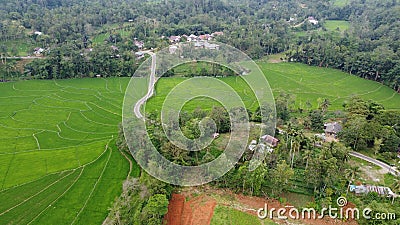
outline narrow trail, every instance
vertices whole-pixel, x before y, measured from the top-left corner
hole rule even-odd
[[[133,163],[131,159],[130,160],[129,156],[125,155],[127,154],[122,151],[120,149],[119,151],[126,159],[129,163],[130,166],[129,171],[126,178],[127,179],[130,177],[133,169]]]

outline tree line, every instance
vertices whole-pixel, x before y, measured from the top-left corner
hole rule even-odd
[[[29,0],[10,1],[2,0],[0,11],[3,16],[0,21],[0,40],[5,41],[0,47],[1,55],[16,54],[22,42],[28,41],[32,44],[55,52],[60,51],[61,58],[65,57],[66,64],[83,64],[92,57],[107,61],[106,66],[113,67],[118,63],[108,62],[109,55],[98,54],[79,58],[79,53],[74,60],[66,58],[69,53],[82,52],[89,47],[101,52],[103,47],[91,42],[98,34],[106,34],[106,38],[123,50],[124,45],[133,45],[133,38],[144,40],[146,48],[158,48],[167,46],[169,42],[159,37],[175,35],[192,34],[198,35],[218,31],[225,32],[217,40],[233,45],[255,59],[271,54],[285,52],[289,61],[301,62],[311,65],[336,68],[361,77],[383,83],[400,92],[399,41],[397,37],[400,30],[397,22],[400,18],[398,1],[372,1],[367,4],[365,0],[355,0],[344,6],[335,6],[332,1],[308,1],[305,6],[293,0],[283,1],[229,1],[229,3],[222,1],[198,0],[189,2],[185,0],[175,1],[127,1],[121,0],[114,2],[105,0],[87,1],[70,0],[66,1],[33,1]],[[80,69],[81,65],[75,66],[71,65],[61,66],[55,71],[66,74],[75,71],[74,75],[45,75],[53,73],[48,65],[49,61],[39,61],[31,64],[39,73],[38,77],[51,79],[57,77],[75,77],[77,73],[84,76],[88,69]],[[329,32],[323,27],[326,19],[350,21],[350,29],[339,34],[335,31]],[[297,28],[294,24],[299,24],[311,15],[320,22],[317,26],[306,22]],[[124,66],[118,65],[118,69],[124,77],[133,74],[123,70]],[[119,30],[124,30],[130,34],[121,37]],[[41,36],[33,33],[34,30],[42,32]],[[307,31],[302,36],[297,33]],[[27,73],[31,72],[28,65]],[[92,69],[93,73],[100,72]]]

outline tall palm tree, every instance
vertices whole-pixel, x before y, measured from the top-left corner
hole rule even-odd
[[[301,142],[299,137],[297,136],[294,138],[292,138],[291,148],[293,148],[292,154],[291,157],[291,168],[293,168],[294,160],[296,152],[296,150],[299,151],[301,146]]]
[[[323,112],[325,113],[331,104],[329,100],[325,98],[326,99],[323,99],[322,103],[321,101],[320,107],[322,111]]]
[[[309,160],[312,158],[313,154],[313,153],[310,149],[306,149],[308,150],[304,151],[303,156],[303,160],[306,160],[306,165],[305,169],[307,170],[309,164]]]
[[[349,190],[350,184],[354,181],[355,177],[359,176],[359,175],[361,172],[360,168],[356,166],[352,166],[348,169],[346,169],[345,174],[346,180],[347,178],[349,182],[346,193],[346,196]]]

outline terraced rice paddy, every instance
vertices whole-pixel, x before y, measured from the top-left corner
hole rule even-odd
[[[115,140],[121,120],[122,105],[124,94],[129,78],[87,79],[55,80],[38,80],[0,83],[0,203],[0,224],[102,224],[114,199],[121,193],[123,180],[127,177],[130,170],[129,162],[118,150],[115,145]],[[284,63],[274,64],[259,63],[268,80],[275,95],[285,92],[295,95],[297,105],[302,106],[309,100],[315,109],[319,98],[328,98],[332,104],[330,110],[342,109],[342,104],[353,95],[358,95],[365,99],[372,99],[382,104],[388,109],[400,109],[400,95],[389,88],[378,83],[361,79],[336,70]],[[156,86],[156,96],[150,99],[146,106],[147,111],[157,110],[170,90],[186,78],[162,78]],[[239,77],[220,78],[229,85],[241,96],[247,108],[254,110],[257,106],[252,93],[248,86]],[[188,111],[199,106],[207,110],[217,103],[205,98],[192,101],[185,106]],[[134,164],[132,176],[138,176],[138,166]]]
[[[119,195],[122,189],[122,183],[129,173],[129,164],[127,160],[118,150],[115,145],[115,139],[121,119],[121,108],[124,92],[128,79],[92,79],[49,81],[25,81],[0,84],[0,106],[0,180],[1,184],[0,199],[0,224],[101,224],[107,215],[107,209],[112,205],[112,201]]]

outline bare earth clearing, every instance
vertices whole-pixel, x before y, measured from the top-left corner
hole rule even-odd
[[[258,197],[252,197],[234,193],[229,190],[217,189],[208,186],[198,187],[185,188],[178,194],[174,194],[170,202],[168,209],[168,214],[164,217],[168,225],[209,225],[212,218],[214,209],[216,205],[224,206],[247,213],[252,215],[257,216],[257,210],[264,207],[267,203],[268,209],[275,208],[277,209],[292,205],[289,203],[283,205],[278,201],[274,199],[269,199]],[[273,221],[278,224],[302,224],[319,225],[346,224],[354,225],[358,224],[355,220],[343,221],[333,219],[326,217],[323,219],[317,219],[281,220],[277,219],[277,215],[274,214]],[[355,207],[351,202],[347,207]]]

